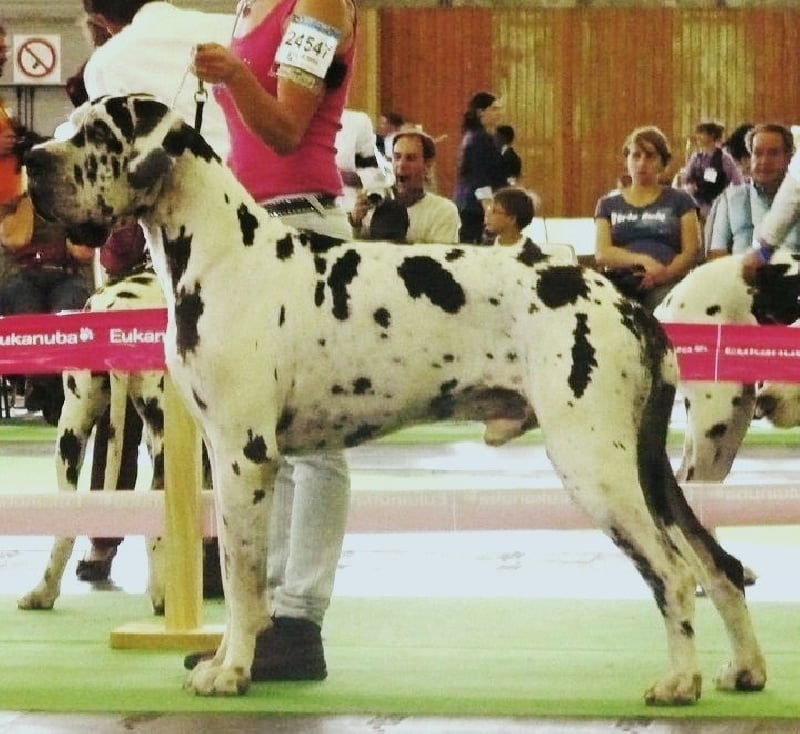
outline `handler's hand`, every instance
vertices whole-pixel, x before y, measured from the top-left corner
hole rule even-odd
[[[755,249],[753,249],[744,255],[742,262],[742,275],[744,280],[748,285],[752,286],[756,284],[756,278],[758,270],[765,265],[765,263],[759,251]]]
[[[239,73],[245,68],[244,62],[234,55],[230,50],[219,44],[213,43],[198,44],[193,48],[190,65],[191,71],[202,81],[213,84],[227,84]]]

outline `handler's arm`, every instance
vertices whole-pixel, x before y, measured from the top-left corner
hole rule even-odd
[[[202,81],[226,85],[245,124],[268,145],[280,153],[290,153],[300,144],[325,92],[325,83],[300,70],[292,77],[279,72],[277,96],[270,95],[261,85],[248,66],[229,51],[218,44],[201,44],[196,49],[193,62],[193,71]],[[337,32],[339,36],[337,55],[343,53],[353,41],[354,19],[350,4],[344,0],[299,0],[294,11],[297,16],[312,18]]]

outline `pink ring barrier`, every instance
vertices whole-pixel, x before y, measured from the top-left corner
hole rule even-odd
[[[114,369],[130,371],[164,368],[163,344],[167,318],[165,309],[143,309],[106,312],[67,312],[56,314],[14,316],[0,318],[0,373],[56,373],[66,369],[89,369],[99,371]],[[682,379],[691,380],[749,382],[766,379],[800,383],[800,331],[787,326],[765,326],[670,323],[663,325],[677,351]]]

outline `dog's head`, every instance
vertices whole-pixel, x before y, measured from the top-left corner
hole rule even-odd
[[[760,324],[791,324],[800,319],[800,256],[782,249],[777,251],[770,262],[756,270],[753,298],[752,313]]]
[[[201,137],[165,105],[149,95],[138,94],[116,97],[102,97],[77,109],[71,118],[66,139],[54,140],[34,147],[25,158],[29,189],[36,209],[43,217],[65,223],[73,241],[97,247],[104,242],[110,227],[122,217],[142,216],[153,207],[177,157],[189,149],[204,157],[214,157],[213,152]]]

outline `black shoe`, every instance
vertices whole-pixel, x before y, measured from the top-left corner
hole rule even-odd
[[[97,582],[106,581],[109,579],[113,557],[108,559],[98,560],[82,560],[78,562],[76,570],[76,575],[79,580],[89,582]]]
[[[285,617],[275,617],[272,627],[258,634],[256,638],[254,659],[251,670],[252,681],[308,681],[323,680],[328,676],[319,626],[308,620]],[[214,651],[205,651],[188,654],[184,659],[184,667],[189,670],[193,669],[199,662],[213,658]]]

